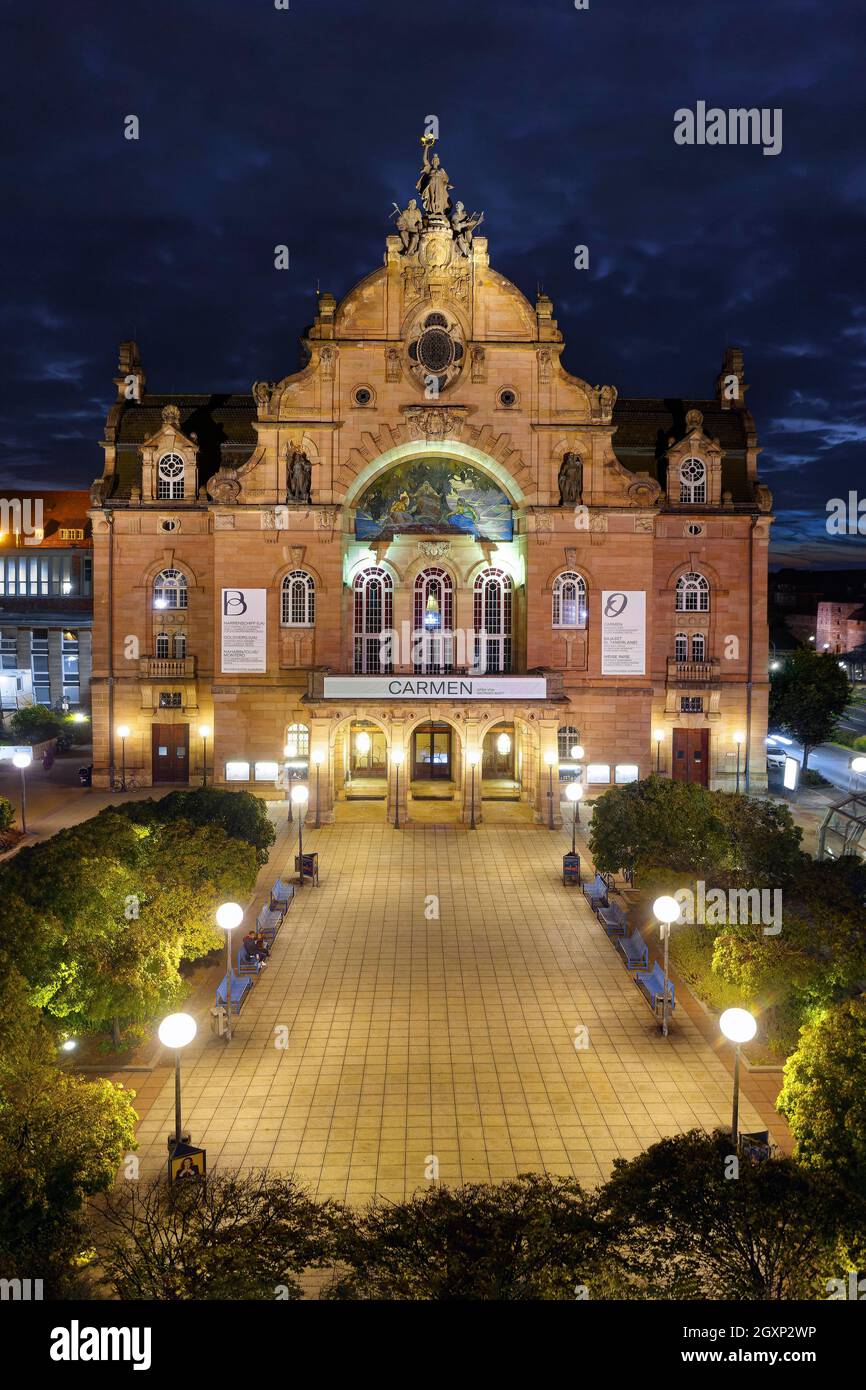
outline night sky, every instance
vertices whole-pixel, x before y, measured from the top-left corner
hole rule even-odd
[[[267,0],[160,0],[101,3],[6,6],[4,21],[3,285],[0,378],[0,487],[86,487],[102,470],[101,435],[121,338],[136,336],[152,391],[247,391],[255,379],[278,379],[298,368],[298,337],[314,314],[316,282],[339,297],[382,260],[392,203],[413,196],[425,116],[439,116],[441,158],[466,206],[485,210],[492,264],[533,298],[539,282],[553,299],[570,371],[631,396],[710,396],[726,342],[742,345],[762,452],[762,473],[776,497],[774,562],[841,567],[863,562],[864,538],[826,536],[826,502],[866,485],[866,306],[863,295],[866,248],[866,105],[862,47],[854,32],[863,4],[805,0],[592,0],[584,13],[569,0],[426,0],[293,0],[287,12]],[[710,106],[782,108],[784,148],[775,158],[754,147],[678,146],[673,112],[701,100]],[[590,270],[574,270],[574,245],[589,245]],[[291,269],[275,271],[273,247],[288,244]],[[124,119],[132,113],[141,121],[139,141],[124,139]]]

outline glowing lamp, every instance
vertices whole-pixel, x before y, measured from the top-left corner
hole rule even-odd
[[[719,1025],[722,1033],[729,1041],[739,1044],[746,1043],[754,1037],[757,1030],[757,1024],[753,1015],[746,1010],[738,1008],[729,1008],[722,1013],[719,1020]]]
[[[195,1037],[197,1030],[197,1024],[193,1017],[184,1013],[176,1013],[167,1016],[159,1025],[158,1034],[160,1042],[165,1046],[174,1050],[184,1047]]]

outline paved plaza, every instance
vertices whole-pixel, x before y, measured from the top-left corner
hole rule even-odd
[[[629,1157],[668,1133],[730,1123],[731,1077],[719,1045],[692,1009],[678,1006],[669,1039],[661,1038],[648,1007],[579,890],[564,887],[560,877],[565,835],[522,823],[480,826],[479,830],[421,824],[399,832],[384,824],[344,823],[305,833],[304,847],[320,851],[321,884],[300,891],[229,1045],[209,1032],[210,993],[203,989],[189,1001],[201,1031],[183,1058],[184,1123],[213,1166],[260,1167],[293,1175],[317,1194],[361,1203],[376,1194],[396,1200],[429,1183],[435,1161],[440,1181],[502,1180],[529,1169],[576,1176],[591,1185],[606,1177],[616,1156]],[[162,1168],[173,1123],[174,1085],[169,1056],[160,1052],[152,1074],[121,1078],[139,1092],[141,1173]],[[248,919],[278,870],[289,868],[292,849],[284,824]],[[748,1095],[742,1095],[741,1128],[765,1128]]]

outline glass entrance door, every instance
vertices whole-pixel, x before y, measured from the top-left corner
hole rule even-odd
[[[451,731],[448,725],[430,723],[417,728],[413,737],[413,776],[415,780],[451,779]]]

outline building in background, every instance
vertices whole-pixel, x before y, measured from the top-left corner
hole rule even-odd
[[[12,496],[0,496],[0,706],[5,715],[24,705],[39,703],[58,709],[89,707],[93,597],[91,524],[88,515],[89,497],[86,491],[21,491]]]
[[[559,778],[580,776],[591,795],[656,770],[716,787],[733,787],[740,765],[755,787],[764,785],[768,685],[767,560],[772,498],[757,476],[757,434],[745,400],[743,353],[728,348],[713,392],[703,399],[617,399],[617,390],[571,374],[562,364],[563,340],[544,292],[532,303],[490,265],[487,240],[474,233],[462,203],[451,204],[445,171],[433,164],[421,173],[422,205],[402,211],[381,263],[341,301],[321,293],[301,370],[242,395],[149,393],[137,344],[123,343],[103,443],[106,464],[92,491],[95,578],[94,689],[95,782],[106,786],[120,758],[117,728],[126,725],[125,763],[143,783],[200,780],[206,748],[214,783],[266,791],[286,773],[318,765],[308,814],[331,820],[338,801],[360,793],[405,816],[419,800],[450,802],[468,820],[477,797],[503,795],[525,802],[536,819],[559,818]]]

